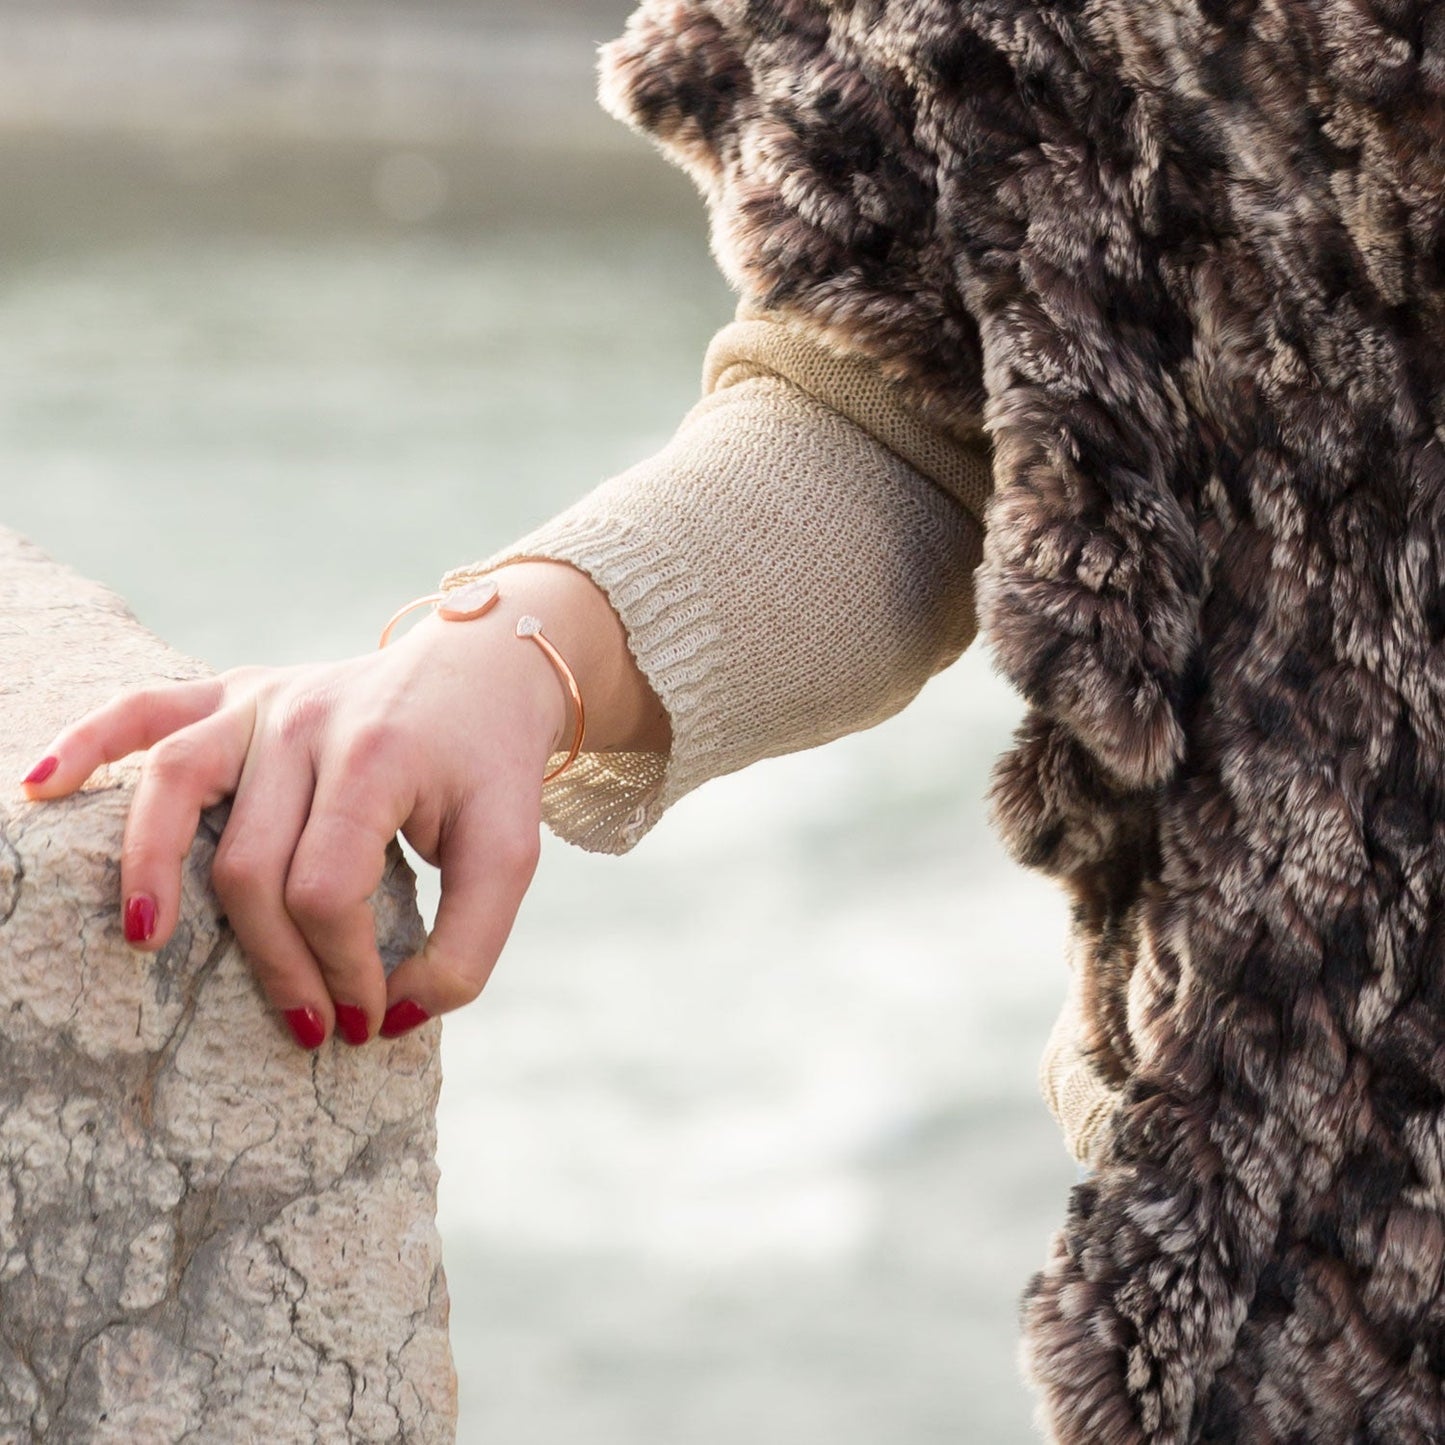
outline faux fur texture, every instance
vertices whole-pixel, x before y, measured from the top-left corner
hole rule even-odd
[[[996,776],[995,812],[1017,855],[1067,883],[1088,945],[1101,1064],[1125,1086],[1099,1171],[1073,1192],[1067,1221],[1024,1299],[1025,1356],[1051,1437],[1064,1442],[1445,1442],[1445,387],[1445,5],[1392,0],[648,0],[604,58],[604,97],[690,169],[709,198],[719,261],[753,301],[809,318],[846,347],[881,359],[937,419],[965,430],[983,408],[997,476],[980,587],[991,646],[1035,710]]]

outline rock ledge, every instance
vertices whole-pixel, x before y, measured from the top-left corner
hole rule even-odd
[[[435,1107],[440,1081],[436,1024],[394,1042],[302,1054],[263,1000],[207,886],[221,814],[208,815],[188,861],[180,927],[159,956],[141,957],[124,947],[118,923],[118,852],[135,764],[115,764],[66,802],[28,805],[15,783],[60,726],[122,688],[206,672],[145,632],[113,594],[59,566],[13,533],[0,536],[0,1058],[0,1442],[425,1442],[455,1439],[455,1382],[446,1330],[448,1305],[435,1220]],[[398,851],[376,902],[384,955],[398,960],[420,940],[412,877]]]

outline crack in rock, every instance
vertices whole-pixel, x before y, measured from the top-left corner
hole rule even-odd
[[[0,822],[0,927],[9,922],[18,904],[25,875],[23,863],[19,854],[7,835],[2,819]]]

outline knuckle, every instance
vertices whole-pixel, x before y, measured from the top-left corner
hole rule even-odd
[[[154,731],[162,705],[162,690],[153,686],[123,692],[81,718],[70,730],[69,740],[72,746],[102,746],[117,728],[137,727],[144,732]]]
[[[501,834],[494,841],[493,864],[504,878],[520,889],[525,889],[534,875],[540,859],[541,840],[539,830],[530,829]]]
[[[204,752],[184,731],[161,740],[152,747],[145,761],[144,770],[154,781],[166,787],[184,784],[195,779],[203,769],[205,762]]]
[[[310,688],[291,692],[280,701],[274,727],[278,737],[284,744],[295,744],[312,740],[322,731],[331,711],[331,699],[325,692]]]
[[[463,1007],[479,998],[490,972],[490,967],[480,958],[472,960],[457,960],[431,953],[428,960],[434,989],[446,1002],[448,1008]]]
[[[115,699],[112,706],[116,711],[134,714],[143,721],[151,720],[161,708],[164,698],[162,690],[156,687],[144,687],[125,692]]]
[[[326,872],[318,869],[303,867],[293,869],[285,884],[284,899],[287,911],[294,917],[306,920],[321,920],[333,917],[344,909],[344,900],[335,880]]]
[[[483,986],[483,981],[481,976],[457,975],[454,990],[454,995],[457,1007],[464,1007],[473,1002],[480,996]]]
[[[386,765],[398,751],[400,736],[395,725],[384,719],[362,719],[351,726],[343,750],[344,765],[350,772],[371,772]]]
[[[219,674],[216,680],[224,694],[251,689],[271,674],[273,669],[254,664],[245,664],[232,667]]]
[[[263,873],[261,860],[252,849],[240,845],[227,843],[224,835],[212,862],[212,882],[219,896],[224,898],[241,896],[255,891]]]

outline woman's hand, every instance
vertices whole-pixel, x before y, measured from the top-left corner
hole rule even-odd
[[[538,857],[541,783],[548,758],[572,737],[571,703],[556,671],[538,648],[513,633],[518,616],[536,614],[578,678],[588,714],[588,747],[666,747],[666,716],[630,658],[620,624],[601,593],[583,574],[561,564],[523,561],[495,572],[502,599],[488,614],[468,623],[429,617],[384,650],[338,663],[234,670],[218,677],[124,694],[63,731],[26,782],[28,796],[46,800],[72,793],[102,764],[148,748],[128,819],[121,858],[122,926],[131,945],[152,951],[165,945],[177,923],[181,871],[204,808],[235,796],[213,865],[213,885],[264,990],[304,1048],[318,1047],[335,1027],[350,1044],[398,1033],[477,997],[505,943]],[[368,898],[382,881],[387,846],[398,831],[441,872],[442,895],[434,929],[423,951],[384,977]]]

